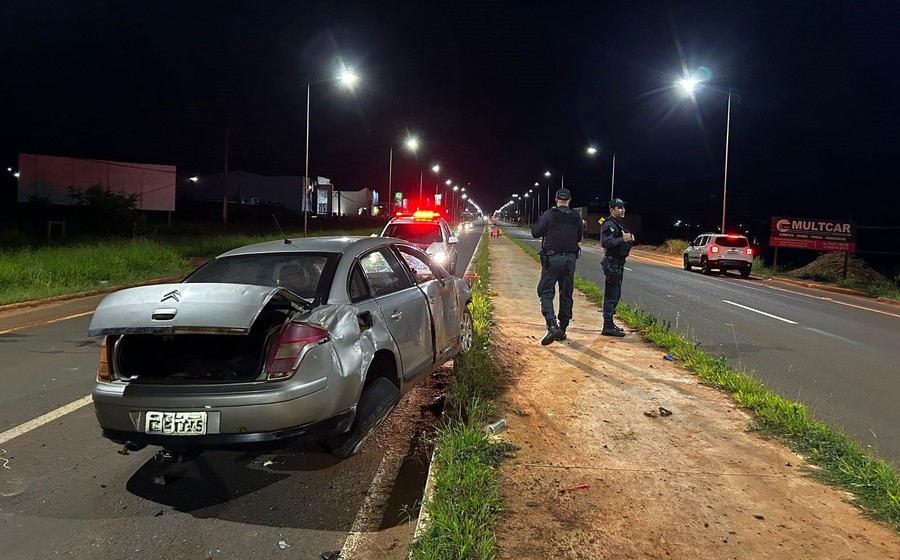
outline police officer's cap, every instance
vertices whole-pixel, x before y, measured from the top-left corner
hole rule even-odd
[[[571,200],[571,194],[569,190],[565,188],[561,188],[556,192],[555,199],[558,200]]]
[[[613,208],[624,207],[626,203],[626,202],[619,198],[615,198],[609,201],[609,208]]]

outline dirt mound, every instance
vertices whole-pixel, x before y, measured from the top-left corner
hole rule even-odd
[[[791,271],[792,275],[805,280],[836,282],[843,280],[845,253],[840,252],[824,253],[811,263],[803,267]],[[868,266],[865,261],[850,255],[847,264],[847,280],[865,284],[874,284],[884,282],[891,282],[888,278]]]

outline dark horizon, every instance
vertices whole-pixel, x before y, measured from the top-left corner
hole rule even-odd
[[[891,2],[806,2],[686,2],[520,3],[510,8],[499,2],[461,4],[271,3],[226,9],[211,3],[157,3],[138,12],[117,2],[89,1],[77,6],[57,1],[8,3],[0,30],[0,44],[7,69],[0,164],[15,167],[18,152],[173,165],[186,174],[223,171],[226,129],[229,137],[229,169],[268,175],[304,175],[306,82],[333,76],[341,61],[363,77],[352,95],[325,82],[311,85],[309,175],[330,177],[340,189],[387,188],[389,151],[394,144],[393,186],[417,188],[420,171],[432,182],[431,164],[441,163],[441,177],[466,187],[486,213],[538,184],[545,195],[544,170],[551,170],[553,192],[563,176],[576,205],[609,198],[612,152],[616,154],[615,194],[628,201],[631,212],[718,226],[721,216],[728,89],[732,94],[727,200],[728,224],[764,222],[775,215],[854,220],[866,225],[894,226],[900,197],[894,154],[900,152],[900,111],[891,100],[899,92],[900,8]],[[710,68],[708,86],[696,94],[696,104],[678,96],[671,84],[685,69]],[[418,136],[423,146],[414,156],[400,147],[408,131]],[[584,152],[590,143],[601,149],[593,158]]]

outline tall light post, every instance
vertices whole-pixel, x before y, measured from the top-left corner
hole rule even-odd
[[[725,233],[727,190],[728,166],[729,155],[730,127],[732,100],[732,91],[730,87],[728,90],[726,120],[725,158],[724,163],[723,190],[722,210],[721,233]],[[696,76],[698,75],[691,75],[677,81],[676,85],[681,88],[684,94],[690,97],[691,101],[696,104],[695,90],[700,87],[704,79]],[[741,100],[738,95],[738,102]]]
[[[307,237],[308,225],[309,193],[309,168],[309,145],[310,123],[310,94],[311,84],[337,80],[352,90],[353,84],[358,80],[358,76],[350,69],[344,69],[337,77],[320,80],[313,82],[308,80],[307,85],[306,129],[305,148],[305,160],[303,204],[304,224],[304,237]]]
[[[617,153],[613,152],[612,157],[612,168],[611,183],[610,200],[614,199],[615,174],[616,160],[616,154]],[[587,148],[586,152],[590,156],[595,156],[599,151],[599,149],[592,145]]]
[[[548,181],[547,186],[547,208],[549,211],[550,207],[550,181],[551,173],[548,169],[544,174],[545,178],[547,178]]]
[[[530,225],[531,221],[531,215],[528,211],[528,199],[531,198],[531,194],[526,193],[521,196],[525,199],[525,223]]]
[[[389,162],[389,170],[388,195],[388,219],[390,216],[391,212],[390,208],[391,204],[392,180],[392,172],[393,150],[394,146],[393,143],[390,147]],[[417,149],[419,144],[417,138],[413,136],[409,136],[403,145],[404,145],[411,151],[415,152]]]
[[[440,171],[440,165],[436,163],[431,168],[432,172],[436,174]],[[420,177],[420,204],[422,200],[422,193],[421,174]],[[436,182],[435,187],[435,194],[437,194],[438,187]],[[431,206],[436,207],[434,199]]]

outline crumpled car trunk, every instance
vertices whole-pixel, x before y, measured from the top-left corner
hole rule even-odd
[[[108,296],[96,310],[89,329],[91,335],[107,334],[112,368],[117,377],[133,382],[162,383],[219,383],[252,381],[263,376],[268,351],[283,322],[298,315],[300,298],[282,288],[231,284],[169,284],[128,289]]]

